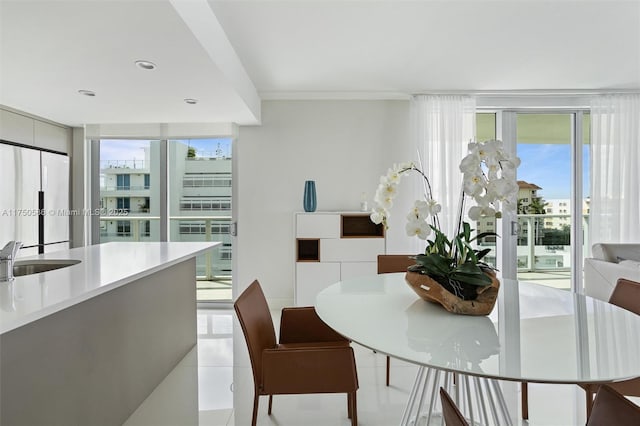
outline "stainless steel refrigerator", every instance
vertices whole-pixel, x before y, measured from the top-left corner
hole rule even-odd
[[[0,246],[9,241],[21,241],[23,245],[20,256],[56,251],[69,248],[69,156],[4,143],[0,143]]]

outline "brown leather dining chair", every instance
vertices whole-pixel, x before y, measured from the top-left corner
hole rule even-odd
[[[378,274],[401,272],[405,272],[409,266],[415,265],[415,260],[409,255],[378,255],[377,262],[377,270]],[[390,357],[386,355],[386,386],[389,386],[390,382]]]
[[[609,299],[609,303],[613,304],[636,314],[640,315],[640,283],[627,279],[621,278],[617,280],[614,290]],[[637,378],[608,384],[615,391],[623,395],[636,397],[640,397],[640,378]],[[587,418],[590,418],[594,401],[593,396],[601,386],[597,384],[579,385],[586,391],[586,402]]]
[[[593,409],[586,426],[635,426],[640,425],[640,408],[608,385],[603,385],[599,387],[593,406]],[[440,392],[444,421],[446,426],[469,426],[469,424],[447,392],[441,387]]]
[[[640,425],[640,408],[621,394],[617,392],[609,385],[602,385],[599,388],[594,401],[591,415],[588,419],[587,426],[635,426]]]
[[[323,322],[312,307],[284,308],[281,315],[279,343],[276,343],[275,331],[268,305],[259,283],[256,279],[237,299],[234,305],[248,348],[254,379],[254,398],[252,420],[252,426],[256,426],[259,396],[269,395],[268,415],[271,414],[273,395],[282,394],[341,393],[347,393],[347,413],[353,426],[357,425],[357,413],[356,394],[358,383],[354,353],[349,341],[340,335]]]

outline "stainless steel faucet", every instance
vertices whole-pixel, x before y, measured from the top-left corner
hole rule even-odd
[[[5,246],[0,252],[0,282],[12,281],[14,279],[13,270],[13,264],[17,256],[18,250],[22,247],[22,243],[17,241],[11,241],[5,245]]]

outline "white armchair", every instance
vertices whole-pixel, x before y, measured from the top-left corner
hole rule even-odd
[[[626,278],[635,281],[640,281],[640,243],[599,243],[592,246],[592,258],[586,258],[584,266],[584,289],[586,295],[605,301],[609,301],[610,296],[619,278]]]

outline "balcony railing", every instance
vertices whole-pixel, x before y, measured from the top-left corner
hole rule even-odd
[[[518,221],[519,225],[517,255],[518,259],[518,272],[536,272],[569,271],[571,266],[571,254],[570,235],[571,215],[558,215],[547,214],[537,215],[524,215],[518,214]],[[588,215],[583,215],[583,242],[587,243],[589,226]],[[583,252],[587,254],[586,244],[583,248]]]
[[[120,169],[146,169],[145,160],[132,160],[100,160],[100,169],[111,169],[115,168]]]
[[[232,251],[229,230],[232,216],[170,216],[170,241],[219,241],[224,243],[215,249],[215,256],[212,250],[196,258],[196,272],[198,280],[207,280],[228,279],[231,275],[231,269]],[[159,241],[159,226],[160,216],[100,216],[100,230],[101,242],[116,241],[127,241],[134,242]],[[190,229],[202,230],[202,232],[180,233],[181,223],[190,223]],[[198,226],[193,226],[195,222]]]
[[[101,186],[100,189],[101,192],[112,191],[124,191],[145,190],[149,190],[151,186],[147,185],[108,185],[104,186]]]

